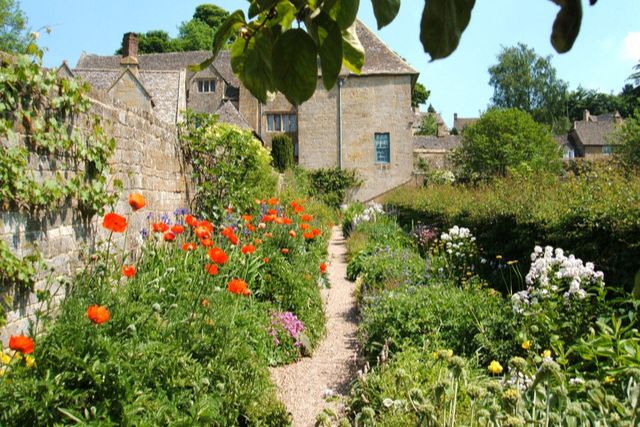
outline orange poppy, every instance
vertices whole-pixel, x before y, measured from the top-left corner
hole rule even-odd
[[[209,306],[209,302],[208,299],[204,298],[203,300],[202,298],[201,305],[206,308]]]
[[[19,352],[23,354],[29,354],[33,353],[35,345],[33,339],[27,336],[23,335],[16,336],[11,336],[9,340],[9,349]]]
[[[304,214],[299,218],[304,222],[309,222],[313,220],[313,216],[309,214]]]
[[[304,207],[296,202],[297,201],[292,201],[290,204],[296,214],[300,213],[304,211]]]
[[[273,221],[274,223],[279,224],[280,224],[280,225],[285,223],[285,219],[281,217],[275,217]]]
[[[297,237],[296,236],[296,232],[293,230],[289,230],[289,235],[293,238]]]
[[[245,223],[246,221],[247,223],[252,221],[253,217],[252,215],[243,215],[241,216]]]
[[[133,210],[136,211],[142,208],[147,204],[143,195],[138,193],[133,193],[129,195],[128,199],[128,203]]]
[[[163,222],[157,222],[152,224],[152,231],[155,232],[159,232],[163,233],[169,230],[169,226]]]
[[[264,237],[267,238],[269,238],[273,236],[273,234],[269,232],[265,233],[264,232]]]
[[[117,233],[124,232],[127,226],[127,219],[124,217],[115,213],[111,212],[106,214],[103,220],[102,224],[104,228]]]
[[[268,215],[277,215],[278,213],[279,212],[275,209],[269,209],[267,212]]]
[[[205,266],[205,270],[208,274],[212,275],[216,275],[219,273],[219,269],[217,265],[212,263],[210,264],[206,264]]]
[[[194,243],[190,242],[188,243],[184,243],[182,246],[182,250],[185,251],[192,251],[196,249],[197,247],[198,246]]]
[[[268,263],[269,262],[269,258],[268,257],[265,257],[261,260],[265,263]]]
[[[165,241],[170,241],[168,242],[174,241],[176,237],[174,233],[170,232],[168,232],[164,234],[163,237]]]
[[[269,205],[274,206],[278,204],[279,202],[278,198],[272,197],[267,202]]]
[[[300,227],[301,230],[306,230],[311,226],[307,223],[301,223],[299,227]]]
[[[283,223],[287,225],[289,225],[293,223],[292,219],[287,217],[283,217]]]
[[[256,247],[255,246],[251,244],[247,244],[241,248],[241,252],[244,254],[251,254],[255,252],[256,251]]]
[[[185,217],[185,221],[189,226],[194,227],[196,226],[198,221],[197,220],[195,217],[189,214],[188,213]]]
[[[319,229],[315,228],[311,230],[313,231],[312,232],[314,236],[318,236],[321,235],[321,231]]]
[[[211,260],[215,263],[221,265],[225,264],[228,260],[228,256],[224,251],[223,249],[216,247],[214,247],[208,251],[208,255]]]
[[[93,305],[88,307],[87,311],[87,315],[88,319],[92,321],[95,324],[101,324],[107,322],[110,318],[110,313],[106,306],[101,306],[97,305]]]
[[[326,274],[327,268],[327,266],[325,262],[321,263],[319,267],[320,267],[320,271],[322,275]]]
[[[282,248],[280,251],[281,253],[285,255],[289,253],[289,249],[287,248]]]
[[[250,224],[246,224],[246,228],[252,232],[255,232],[256,231],[256,227],[254,225]]]
[[[211,230],[204,226],[199,225],[195,228],[194,232],[196,236],[200,239],[209,239],[211,236]]]
[[[231,292],[235,294],[247,296],[251,294],[251,292],[248,288],[248,287],[247,283],[243,280],[239,279],[232,279],[228,284],[227,288]]]
[[[122,267],[122,274],[126,277],[133,277],[136,273],[136,269],[134,265],[126,265]]]
[[[305,232],[304,234],[303,232],[303,237],[308,240],[316,238],[313,232]]]
[[[205,247],[209,247],[213,246],[214,242],[210,239],[206,238],[200,240],[200,244]]]
[[[184,226],[178,224],[171,226],[171,232],[175,234],[180,234],[184,232]]]

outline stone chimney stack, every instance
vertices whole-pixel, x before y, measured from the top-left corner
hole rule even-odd
[[[622,117],[618,111],[616,111],[614,115],[614,120],[615,124],[621,124],[623,121]]]
[[[122,47],[122,58],[120,64],[124,66],[134,66],[136,69],[138,65],[138,36],[136,33],[130,32],[124,34],[123,38]]]
[[[583,113],[583,120],[584,122],[588,122],[591,121],[591,116],[589,110],[585,109]]]

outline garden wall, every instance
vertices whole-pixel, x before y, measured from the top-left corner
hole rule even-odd
[[[139,231],[146,225],[148,213],[159,214],[187,206],[189,187],[177,139],[175,126],[161,122],[150,113],[133,109],[110,99],[102,92],[92,92],[89,114],[99,117],[106,132],[116,140],[116,150],[111,162],[114,172],[112,178],[121,180],[124,186],[114,211],[127,215],[129,219],[127,245],[134,248],[140,240]],[[35,245],[39,249],[48,269],[39,275],[35,290],[46,288],[47,278],[72,274],[81,266],[80,255],[84,248],[89,248],[106,235],[100,226],[102,217],[84,218],[71,204],[60,209],[34,214],[19,212],[0,212],[0,237],[15,255],[22,257],[32,252]],[[13,293],[7,316],[7,324],[0,334],[0,338],[6,344],[8,336],[27,329],[29,317],[39,308],[34,293],[22,294]],[[55,160],[35,157],[29,162],[37,176],[45,176],[57,170]],[[141,192],[147,200],[147,206],[143,211],[132,214],[126,200],[130,192]],[[65,294],[65,289],[59,289],[54,298],[58,302]],[[82,117],[76,122],[82,130],[84,121],[89,117]],[[124,236],[118,236],[120,245]]]

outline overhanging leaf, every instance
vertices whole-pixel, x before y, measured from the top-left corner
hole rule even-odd
[[[318,49],[321,65],[323,83],[325,88],[329,90],[335,85],[342,65],[343,51],[342,35],[338,24],[325,13],[321,13],[313,22],[316,23],[315,30],[317,33],[318,45]]]
[[[425,51],[431,56],[432,60],[444,58],[448,56],[455,50],[459,43],[462,34],[468,25],[475,0],[425,0],[425,6],[422,17],[420,38]]]
[[[554,3],[558,4],[561,8],[556,17],[553,26],[551,38],[551,42],[555,50],[559,53],[564,53],[570,50],[574,43],[579,33],[582,17],[582,11],[581,0],[553,0]]]
[[[273,74],[276,87],[294,105],[298,105],[310,98],[315,91],[317,83],[317,48],[315,42],[307,32],[301,29],[293,29],[285,32],[278,37],[273,47]]]
[[[271,32],[263,29],[255,34],[249,40],[239,37],[233,44],[231,48],[231,65],[233,70],[247,89],[262,103],[266,103],[267,99],[267,92],[275,91],[275,86],[273,78],[271,59],[273,47],[272,36]]]
[[[373,11],[376,18],[378,29],[380,29],[387,25],[394,20],[397,15],[399,11],[400,5],[400,0],[372,0]]]
[[[360,74],[362,68],[364,64],[365,52],[363,47],[358,38],[356,31],[356,23],[355,23],[346,30],[342,30],[343,60],[343,64],[347,69],[356,74]]]
[[[251,19],[258,15],[264,11],[269,9],[273,7],[279,0],[253,0],[249,6],[248,15],[250,19]]]
[[[359,0],[336,0],[330,8],[323,7],[323,10],[328,13],[329,16],[337,22],[341,30],[346,30],[352,25],[356,18],[359,6]]]
[[[212,53],[214,57],[218,54],[228,40],[241,26],[246,24],[244,13],[239,9],[228,16],[226,20],[219,27],[214,36],[212,47]]]

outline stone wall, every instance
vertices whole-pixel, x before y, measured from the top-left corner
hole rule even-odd
[[[188,100],[189,108],[198,113],[212,113],[216,111],[220,105],[224,96],[225,90],[225,83],[218,73],[210,67],[197,73],[190,77],[188,85]],[[211,80],[215,81],[215,90],[212,92],[198,92],[198,80]]]
[[[139,231],[148,224],[147,217],[149,213],[156,215],[166,212],[172,213],[177,208],[186,207],[189,197],[189,184],[185,174],[174,126],[160,121],[150,113],[134,109],[109,99],[105,94],[93,93],[90,114],[100,117],[107,134],[115,138],[117,147],[111,162],[114,170],[113,179],[121,180],[124,187],[114,211],[127,215],[129,220],[127,246],[134,249],[141,241]],[[48,267],[53,272],[42,272],[35,290],[48,286],[47,276],[71,275],[81,266],[80,255],[85,248],[91,247],[107,235],[101,226],[102,217],[83,218],[73,206],[66,207],[40,215],[12,212],[0,212],[0,238],[7,243],[14,254],[21,257],[31,252],[34,245],[38,247]],[[8,323],[0,335],[5,345],[9,335],[27,330],[29,317],[39,308],[34,294],[20,295],[15,294],[7,317]],[[147,208],[133,214],[127,203],[127,196],[132,192],[142,193],[147,201]],[[38,174],[46,174],[56,167],[54,162],[40,160],[36,169]],[[58,301],[64,297],[65,289],[61,288],[54,297]],[[122,245],[123,236],[119,236],[118,245]]]

